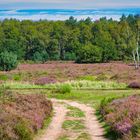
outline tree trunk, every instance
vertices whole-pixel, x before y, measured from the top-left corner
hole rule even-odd
[[[137,47],[136,51],[137,57],[137,66],[139,69],[139,47],[137,42]]]
[[[136,58],[135,53],[135,51],[132,52],[133,56],[134,64],[136,69],[138,69]]]

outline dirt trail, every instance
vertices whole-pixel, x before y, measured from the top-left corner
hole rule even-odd
[[[40,137],[35,138],[34,140],[56,140],[59,136],[61,132],[62,128],[63,121],[64,121],[67,110],[64,106],[65,105],[59,104],[58,104],[55,102],[53,102],[54,116],[52,119],[51,123],[44,134]]]
[[[66,104],[71,106],[76,107],[83,111],[85,114],[85,125],[86,129],[89,134],[91,138],[91,140],[105,140],[107,139],[103,137],[104,132],[99,123],[95,115],[95,110],[89,106],[75,102],[71,101],[61,100],[52,99],[52,100],[54,107],[55,114],[52,120],[52,122],[48,128],[43,136],[36,140],[57,140],[62,131],[62,125],[65,120],[65,117],[68,110],[67,109],[65,105]]]

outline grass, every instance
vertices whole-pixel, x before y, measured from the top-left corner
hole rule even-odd
[[[65,85],[65,84],[71,86],[71,88],[76,90],[85,89],[126,89],[127,87],[127,85],[123,83],[119,83],[111,81],[97,81],[81,80],[75,80],[71,81],[68,81],[64,83],[58,83],[51,85],[53,88],[56,88],[60,86]]]
[[[111,130],[110,126],[104,121],[103,117],[100,113],[99,110],[96,110],[96,114],[94,115],[96,115],[99,122],[103,128],[105,133],[104,136],[106,138],[110,140],[118,140],[118,136],[115,132]]]
[[[68,111],[67,116],[72,117],[78,118],[85,117],[85,115],[83,111],[82,111],[78,108],[70,106],[66,107],[71,111]]]
[[[75,139],[78,140],[90,140],[90,135],[85,132],[83,132]]]
[[[63,129],[68,130],[75,130],[75,131],[84,129],[85,127],[82,120],[68,120],[64,121],[64,122],[62,126]]]
[[[22,89],[22,94],[38,93],[39,94],[47,94],[45,95],[49,98],[54,98],[64,100],[62,99],[67,100],[80,101],[80,102],[93,105],[94,107],[99,105],[101,101],[105,98],[107,99],[108,98],[118,98],[127,96],[136,94],[140,94],[140,90],[133,90],[135,89],[131,90],[130,89],[128,90],[73,90],[69,93],[63,94],[57,93],[57,92],[45,89]],[[21,93],[19,89],[14,89],[15,92],[17,92]]]
[[[69,137],[65,135],[64,136],[60,136],[57,140],[69,140]]]
[[[49,85],[39,86],[41,85],[32,85],[28,83],[12,82],[11,83],[7,82],[3,85],[6,87],[8,87],[15,90],[21,90],[22,88],[22,93],[34,93],[34,88],[36,92],[36,93],[45,94],[50,98],[52,98],[68,100],[80,101],[80,102],[92,105],[92,106],[97,108],[100,104],[103,99],[106,98],[118,98],[128,96],[134,94],[140,94],[140,90],[135,90],[127,89],[127,86],[124,84],[120,84],[112,82],[94,81],[88,81],[82,80],[84,81],[73,81],[64,83],[60,83]],[[83,130],[84,128],[83,122],[79,120],[68,120],[64,122],[63,127],[63,128],[67,130],[72,129],[76,131]],[[59,93],[61,92],[57,92],[54,90],[52,89],[60,89],[60,86],[66,85],[64,84],[70,85],[72,88],[72,90],[73,91],[62,94]],[[75,117],[80,117],[84,115],[81,111],[74,108],[69,107],[70,111],[69,113],[68,111],[68,116]],[[106,136],[109,137],[113,139],[113,133],[109,134],[110,132],[110,128],[102,123],[104,127],[106,132]],[[81,134],[76,140],[82,140],[82,137],[86,137],[86,134],[85,136]],[[63,137],[59,140],[67,140],[67,138]],[[117,89],[124,89],[122,90],[115,90]],[[87,138],[83,139],[86,140],[86,139]],[[29,90],[24,90],[27,89]],[[102,90],[105,89],[107,90]]]
[[[84,103],[93,105],[94,107],[99,105],[101,101],[105,98],[118,98],[131,95],[134,94],[140,94],[140,90],[134,90],[136,91],[132,90],[74,90],[70,93],[64,94],[55,93],[51,94],[53,93],[46,91],[42,91],[45,93],[46,93],[49,98],[54,98],[59,99],[70,100],[79,101]]]
[[[43,127],[37,131],[38,132],[34,135],[34,139],[37,139],[46,132],[46,130],[51,122],[52,120],[53,112],[52,115],[46,119],[44,120]]]
[[[90,90],[101,89],[127,89],[127,85],[123,83],[110,82],[108,81],[109,82],[101,81],[96,81],[80,80],[76,81],[78,80],[74,81],[68,81],[63,83],[59,83],[43,85],[37,85],[26,82],[21,82],[11,81],[11,82],[9,81],[4,83],[3,85],[6,87],[8,87],[12,89],[45,89],[58,90],[62,89],[62,93],[64,92],[65,94],[65,90],[67,91],[74,90],[87,89],[85,90],[92,89]]]

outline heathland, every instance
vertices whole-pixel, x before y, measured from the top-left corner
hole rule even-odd
[[[0,101],[1,109],[1,118],[2,122],[0,130],[0,134],[1,139],[31,140],[34,138],[38,140],[46,138],[54,140],[56,139],[91,140],[96,138],[105,139],[135,139],[139,138],[139,95],[140,91],[134,89],[139,87],[139,70],[135,70],[135,66],[121,62],[114,62],[98,64],[76,64],[73,62],[57,62],[49,62],[45,64],[22,64],[18,66],[18,68],[9,72],[0,72],[1,88],[1,96]],[[49,98],[51,102],[46,99]],[[45,128],[44,129],[40,131],[41,128]],[[52,110],[52,105],[53,107],[53,113]]]
[[[26,20],[20,21],[13,19],[8,20],[6,19],[0,22],[0,98],[0,140],[31,140],[35,139],[40,140],[91,140],[95,139],[102,140],[109,139],[116,140],[120,139],[125,140],[131,139],[136,140],[140,139],[140,85],[139,55],[140,33],[140,15],[129,15],[128,17],[124,16],[119,21],[103,18],[94,22],[89,18],[78,21],[72,17],[65,21],[49,21],[45,20],[35,21]],[[135,66],[132,61],[134,58]]]

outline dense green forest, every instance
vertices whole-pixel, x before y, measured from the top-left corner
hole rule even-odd
[[[140,15],[130,15],[127,17],[123,15],[120,21],[116,21],[111,19],[107,20],[106,18],[102,18],[99,20],[94,22],[89,18],[82,20],[78,21],[72,17],[65,21],[46,21],[48,20],[33,21],[25,20],[21,21],[13,19],[6,19],[0,22],[0,53],[1,51],[0,58],[0,62],[4,61],[1,57],[7,60],[11,60],[16,58],[19,60],[32,60],[36,62],[44,62],[48,60],[74,60],[80,63],[103,62],[107,62],[111,60],[128,60],[132,59],[132,50],[137,46],[138,40],[138,33],[140,25]],[[10,58],[6,57],[10,56]]]

